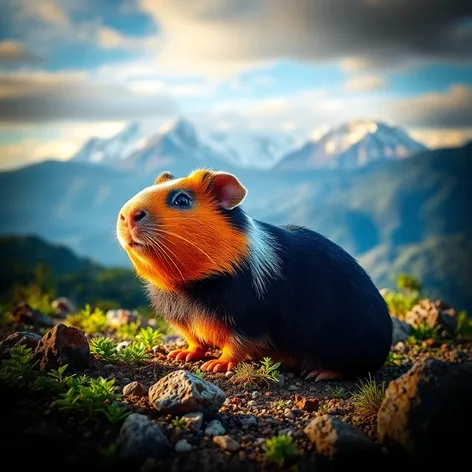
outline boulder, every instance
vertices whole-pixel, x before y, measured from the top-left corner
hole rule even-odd
[[[148,395],[148,392],[144,385],[139,382],[135,381],[129,383],[123,387],[123,395],[126,396],[131,396],[144,397]]]
[[[48,328],[54,326],[54,320],[50,317],[33,308],[27,303],[21,303],[14,307],[12,311],[12,318],[14,323],[15,323],[33,326],[38,328],[40,327],[44,327]]]
[[[84,333],[77,328],[65,326],[64,324],[60,323],[46,333],[39,342],[35,350],[36,356],[40,361],[40,367],[43,369],[54,369],[67,364],[70,371],[79,371],[84,369],[89,366],[90,352],[89,345]]]
[[[456,334],[457,326],[456,311],[449,305],[442,300],[435,301],[428,299],[424,299],[412,307],[410,311],[405,314],[405,321],[414,327],[425,325],[433,329],[436,328],[441,335],[445,337],[452,337]]]
[[[470,453],[469,448],[471,443],[470,426],[472,422],[472,362],[452,364],[431,358],[416,362],[410,370],[389,384],[384,399],[378,412],[377,425],[379,440],[393,455],[408,456],[420,462],[459,462],[469,460]]]

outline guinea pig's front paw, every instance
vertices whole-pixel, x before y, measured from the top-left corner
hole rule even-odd
[[[237,364],[237,362],[226,360],[228,359],[220,358],[218,359],[214,359],[206,362],[201,366],[201,370],[206,371],[220,372],[224,372],[232,370]]]
[[[186,349],[177,349],[172,351],[168,353],[167,358],[174,358],[178,360],[183,360],[187,362],[192,361],[197,361],[202,360],[206,358],[206,350],[202,348],[198,347],[190,347]]]
[[[343,374],[340,372],[329,370],[313,370],[305,376],[305,380],[313,380],[317,382],[319,381],[328,380],[339,380],[343,378]]]

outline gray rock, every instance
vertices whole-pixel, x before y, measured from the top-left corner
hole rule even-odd
[[[281,389],[284,385],[285,381],[285,376],[283,374],[279,374],[278,379],[278,385]]]
[[[472,423],[472,362],[453,364],[430,358],[415,363],[410,370],[389,384],[377,416],[377,430],[380,442],[394,454],[412,454],[417,461],[427,462],[448,463],[452,458],[459,463],[470,460],[470,434],[465,434]]]
[[[395,346],[398,342],[402,342],[406,340],[410,335],[412,330],[412,326],[410,324],[403,321],[396,317],[393,316],[391,317],[393,329],[392,336],[392,345]]]
[[[124,349],[133,343],[129,340],[125,340],[118,343],[116,347],[117,351],[120,351]]]
[[[225,374],[225,377],[230,378],[234,376],[235,374],[235,372],[230,370],[231,371],[227,371]]]
[[[192,413],[189,413],[182,416],[182,420],[184,420],[187,428],[192,431],[196,432],[200,431],[203,421],[203,414],[200,412],[196,412]]]
[[[34,351],[38,344],[41,339],[41,335],[32,332],[24,331],[19,331],[9,335],[9,336],[0,342],[0,358],[4,358],[9,357],[8,353],[11,348],[21,346],[19,345],[24,345],[28,348],[30,348]]]
[[[117,440],[117,444],[119,457],[127,459],[146,458],[161,458],[168,445],[167,441],[161,429],[145,415],[135,413],[131,413],[125,420],[122,426]]]
[[[240,449],[240,444],[228,435],[222,435],[218,436],[214,436],[213,438],[213,442],[223,449],[233,452],[235,452]]]
[[[374,453],[378,452],[378,448],[370,437],[360,429],[337,418],[326,414],[312,420],[304,430],[309,439],[315,446],[318,453],[333,459],[346,459],[353,460],[357,458],[362,459]]]
[[[224,435],[226,431],[220,421],[216,420],[212,420],[207,426],[204,433],[207,436],[219,436]]]
[[[174,450],[178,453],[187,453],[191,451],[192,450],[192,446],[187,440],[183,439],[176,442]]]
[[[129,383],[123,387],[123,395],[127,396],[128,395],[132,395],[140,397],[144,397],[148,395],[148,391],[147,390],[140,382],[134,381],[130,383]]]
[[[247,404],[249,407],[253,407],[257,406],[257,402],[254,400],[250,400]]]
[[[242,426],[252,426],[257,425],[257,419],[256,417],[252,415],[247,415],[249,416],[241,417],[240,418],[240,422]]]
[[[179,415],[199,411],[211,411],[215,412],[219,410],[226,398],[225,394],[219,387],[212,383],[202,379],[187,371],[183,370],[179,370],[170,373],[151,386],[149,390],[149,400],[151,405],[156,409],[163,414],[174,414]]]
[[[113,309],[107,311],[106,315],[107,323],[110,327],[115,329],[128,324],[138,321],[138,317],[136,312],[128,310],[122,309]]]
[[[68,298],[64,297],[59,297],[51,302],[51,307],[55,314],[59,317],[64,318],[68,315],[73,313],[77,310],[74,305]]]

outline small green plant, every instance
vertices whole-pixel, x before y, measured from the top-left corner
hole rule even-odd
[[[106,316],[102,310],[96,307],[92,312],[91,306],[87,304],[84,309],[76,313],[66,317],[65,324],[78,328],[87,333],[93,334],[94,333],[101,333],[106,330],[108,325]]]
[[[280,362],[274,363],[271,358],[265,356],[261,362],[262,366],[260,369],[262,375],[269,380],[274,382],[278,382],[279,378],[279,374],[278,369],[281,364]]]
[[[154,346],[158,345],[161,339],[162,335],[159,330],[153,329],[151,326],[146,328],[141,328],[136,336],[136,340],[144,344],[147,351],[151,351]]]
[[[182,418],[177,416],[178,417],[173,418],[172,421],[172,425],[177,429],[183,429],[186,427],[186,423],[185,419]]]
[[[117,337],[123,340],[134,340],[136,337],[141,326],[139,322],[133,322],[126,324],[116,329],[116,333]]]
[[[114,424],[120,422],[126,418],[129,414],[129,412],[119,405],[115,403],[111,403],[106,405],[101,411],[103,412],[110,422]]]
[[[407,359],[408,359],[405,355],[391,351],[390,351],[387,358],[385,362],[385,365],[390,366],[395,366],[400,365]]]
[[[413,276],[405,273],[401,273],[397,276],[396,281],[397,289],[409,295],[413,295],[418,296],[422,289],[420,282]]]
[[[103,414],[108,417],[107,413],[110,414],[110,411],[105,412],[104,409],[109,404],[121,398],[121,395],[114,393],[114,379],[108,380],[101,377],[88,379],[83,377],[78,378],[74,377],[69,383],[69,389],[64,393],[60,394],[60,398],[56,401],[61,410],[81,412],[88,416],[101,412]]]
[[[34,360],[35,355],[32,349],[24,345],[20,345],[9,349],[10,359],[3,359],[1,368],[0,369],[0,382],[11,386],[28,384],[36,373],[35,368],[38,363],[39,362]]]
[[[279,374],[278,369],[281,363],[273,363],[272,358],[264,357],[259,368],[256,368],[253,363],[242,362],[238,364],[234,370],[236,374],[229,380],[233,383],[240,384],[247,388],[252,388],[257,386],[262,383],[269,384],[269,382],[278,382]]]
[[[146,353],[146,349],[143,343],[133,343],[128,346],[122,349],[119,353],[120,359],[127,364],[133,364],[145,361],[149,358],[149,354]]]
[[[472,340],[472,318],[468,316],[467,311],[461,311],[456,315],[457,323],[457,332],[460,339],[467,340]]]
[[[116,360],[118,356],[118,352],[115,344],[111,338],[100,337],[91,340],[90,344],[90,348],[91,352],[108,363]]]
[[[355,405],[359,408],[368,412],[372,412],[378,410],[385,394],[385,380],[380,384],[376,383],[370,374],[368,380],[361,380],[359,384],[359,391],[353,394],[352,398]]]
[[[318,415],[321,416],[325,414],[329,411],[330,407],[326,404],[321,404],[323,405],[319,405],[319,406],[316,412],[317,412]]]
[[[71,382],[75,375],[76,374],[66,375],[68,364],[62,366],[57,369],[53,369],[48,372],[44,375],[44,372],[40,372],[34,383],[33,388],[36,390],[42,390],[49,393],[57,393],[65,390],[70,387]]]
[[[387,293],[384,297],[386,303],[387,303],[391,316],[404,320],[406,313],[411,310],[414,305],[418,303],[419,299],[416,295],[405,295],[404,293],[396,292],[390,292],[392,293]]]
[[[194,375],[203,380],[204,378],[204,372],[199,369],[197,369],[194,373]]]
[[[274,407],[280,409],[284,408],[286,405],[286,401],[282,399],[280,399],[275,401],[274,400],[273,405]]]
[[[411,333],[407,341],[412,344],[423,341],[429,339],[437,339],[437,340],[441,339],[437,332],[437,328],[432,328],[425,324],[422,324],[418,326],[411,329]]]
[[[346,390],[341,386],[335,386],[330,390],[330,394],[333,398],[338,399],[339,399],[343,398],[346,394]]]
[[[264,454],[266,460],[276,463],[279,467],[283,467],[288,462],[299,456],[299,452],[291,436],[284,435],[279,435],[266,440],[264,444],[265,453]]]

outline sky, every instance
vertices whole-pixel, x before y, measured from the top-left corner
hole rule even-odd
[[[201,127],[290,133],[307,138],[319,136],[322,131],[350,119],[376,119],[404,127],[411,135],[431,148],[460,145],[472,139],[472,2],[463,0],[69,0],[1,0],[0,35],[0,168],[9,169],[46,159],[68,159],[92,136],[109,137],[137,119],[157,130],[168,120],[182,115]]]

